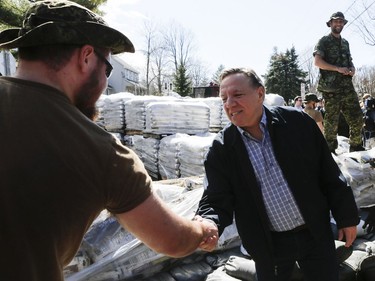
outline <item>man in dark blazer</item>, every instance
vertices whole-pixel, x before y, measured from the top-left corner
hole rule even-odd
[[[356,226],[359,222],[357,207],[351,190],[333,159],[323,135],[313,119],[306,114],[289,107],[264,107],[265,89],[262,82],[252,69],[235,68],[226,70],[221,74],[220,93],[225,111],[231,123],[219,133],[212,145],[205,161],[206,177],[206,186],[196,214],[205,219],[209,219],[216,223],[221,234],[226,226],[232,224],[234,215],[238,231],[244,247],[255,261],[258,281],[289,280],[296,260],[304,274],[305,280],[338,281],[338,269],[335,253],[334,240],[330,225],[331,214],[335,220],[339,229],[339,240],[345,240],[348,248],[356,238]]]

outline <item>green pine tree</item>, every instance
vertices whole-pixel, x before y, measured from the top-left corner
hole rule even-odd
[[[285,53],[278,53],[276,48],[271,58],[267,74],[265,76],[265,85],[268,93],[275,93],[281,95],[286,102],[292,99],[296,96],[301,95],[301,84],[306,82],[307,73],[300,69],[298,62],[298,55],[297,55],[294,47],[290,48],[292,49],[287,49]]]
[[[178,66],[177,72],[175,73],[173,83],[175,92],[176,92],[182,96],[188,96],[191,94],[192,90],[191,86],[191,82],[187,74],[187,71],[184,65],[180,64],[182,65]]]

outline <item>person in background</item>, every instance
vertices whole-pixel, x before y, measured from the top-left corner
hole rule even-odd
[[[338,145],[337,136],[339,117],[341,112],[349,126],[350,130],[349,142],[350,144],[350,151],[363,151],[361,130],[363,125],[362,114],[358,98],[353,85],[352,78],[355,73],[355,68],[353,64],[348,41],[341,37],[341,33],[347,21],[342,12],[335,12],[326,23],[331,29],[330,34],[322,37],[316,45],[313,53],[315,65],[320,69],[320,78],[318,84],[317,90],[322,93],[325,103],[325,107],[326,113],[324,118],[325,136],[327,142],[330,150],[334,153]]]
[[[264,84],[259,77],[252,69],[240,68],[225,69],[220,76],[220,95],[226,113],[231,122],[223,130],[218,133],[205,159],[205,188],[196,214],[217,223],[220,235],[226,226],[233,223],[233,215],[244,248],[255,261],[257,281],[285,281],[290,279],[296,260],[302,271],[306,281],[338,281],[338,266],[336,258],[334,239],[330,224],[330,212],[337,223],[339,231],[338,239],[346,241],[345,246],[350,247],[356,236],[356,226],[359,222],[358,211],[352,192],[331,154],[324,138],[314,120],[309,116],[289,107],[263,107],[265,92]]]
[[[322,133],[324,134],[323,117],[321,113],[321,112],[316,109],[316,103],[319,102],[318,98],[315,94],[311,93],[309,93],[305,95],[304,100],[304,106],[305,104],[303,111],[309,115],[314,119]]]
[[[96,112],[95,103],[107,85],[107,80],[111,73],[110,53],[134,52],[134,46],[125,35],[107,25],[100,16],[73,2],[52,0],[34,2],[27,11],[21,28],[4,30],[0,34],[0,49],[18,48],[19,54],[18,68],[14,77],[0,77],[0,243],[1,253],[0,264],[1,280],[21,281],[64,281],[63,269],[74,257],[88,228],[102,210],[106,209],[116,216],[120,223],[148,246],[158,252],[175,257],[185,256],[193,252],[199,247],[203,249],[213,248],[217,241],[217,226],[203,219],[192,220],[181,217],[169,209],[153,190],[151,180],[139,158],[118,140],[93,122]]]
[[[324,100],[321,96],[320,98],[319,96],[318,101],[316,105],[316,109],[321,112],[321,113],[323,117],[324,120],[325,113]]]
[[[301,96],[296,96],[294,99],[294,107],[297,109],[302,111],[303,109],[303,101]]]
[[[364,94],[362,98],[361,107],[363,113],[364,115],[367,109],[367,100],[372,98],[370,94]]]

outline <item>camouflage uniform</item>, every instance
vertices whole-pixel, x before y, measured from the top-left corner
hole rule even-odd
[[[361,129],[363,125],[363,115],[359,103],[357,95],[352,82],[352,76],[348,75],[344,75],[338,72],[320,69],[320,77],[317,90],[321,92],[325,101],[325,110],[326,110],[324,122],[325,130],[325,137],[331,151],[334,151],[337,147],[337,136],[339,116],[340,110],[345,117],[350,129],[350,139],[349,141],[351,146],[358,146],[362,145]],[[352,61],[348,41],[342,38],[337,38],[330,34],[321,38],[316,46],[313,54],[319,54],[327,63],[341,67],[354,67]]]

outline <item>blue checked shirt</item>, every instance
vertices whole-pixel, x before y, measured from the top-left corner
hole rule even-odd
[[[260,141],[255,139],[248,133],[239,127],[237,127],[240,132],[248,153],[251,162],[255,172],[256,179],[261,189],[266,211],[270,221],[270,229],[273,231],[287,231],[304,224],[304,220],[287,183],[279,166],[276,160],[273,149],[270,136],[266,126],[266,116],[264,110],[263,112],[260,125],[263,135],[263,139]]]

